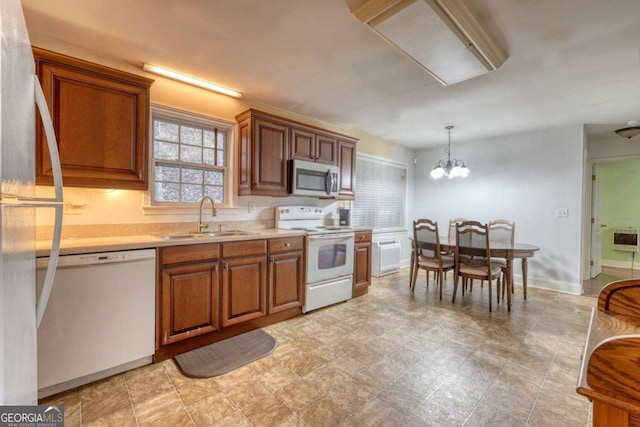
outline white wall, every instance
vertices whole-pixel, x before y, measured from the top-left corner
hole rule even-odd
[[[463,159],[472,172],[466,179],[432,181],[429,174],[437,160],[446,156],[442,147],[422,150],[417,153],[418,163],[415,179],[415,201],[414,218],[422,217],[437,220],[442,234],[446,234],[449,218],[460,217],[487,222],[493,219],[508,219],[516,222],[516,242],[535,244],[541,250],[529,261],[528,284],[573,293],[581,293],[581,231],[583,180],[583,126],[572,126],[506,136],[490,140],[480,140],[452,145],[452,156]],[[556,208],[568,208],[568,218],[556,218]],[[520,271],[516,262],[516,282],[521,282]]]

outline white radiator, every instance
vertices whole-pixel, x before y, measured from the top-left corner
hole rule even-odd
[[[401,246],[399,240],[393,240],[391,241],[385,241],[373,242],[372,261],[372,276],[379,277],[399,271],[400,265]]]

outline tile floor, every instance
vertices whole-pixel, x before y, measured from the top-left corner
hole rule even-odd
[[[605,267],[603,266],[599,275],[592,279],[588,279],[583,281],[584,296],[593,296],[597,297],[601,289],[608,284],[614,281],[625,279],[628,279],[640,276],[640,272],[637,270],[609,267]]]
[[[511,314],[501,302],[489,314],[486,289],[475,288],[451,305],[451,283],[446,284],[444,300],[440,302],[433,284],[427,291],[424,282],[424,272],[420,272],[415,294],[408,289],[408,272],[405,268],[401,273],[374,280],[368,295],[265,328],[278,340],[278,347],[272,355],[223,376],[209,379],[189,379],[180,374],[172,360],[138,369],[47,399],[42,404],[65,404],[66,426],[346,426],[478,426],[482,425],[527,426],[584,426],[590,424],[590,405],[587,399],[575,393],[581,353],[595,299],[531,288],[527,302],[523,301],[521,288],[517,287]]]

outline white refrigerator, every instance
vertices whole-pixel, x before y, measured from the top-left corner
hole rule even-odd
[[[51,121],[41,89],[36,77],[34,60],[23,14],[19,0],[0,0],[0,19],[1,45],[0,68],[0,245],[1,252],[0,263],[0,405],[31,405],[37,403],[37,327],[42,317],[53,282],[59,248],[62,219],[62,183],[56,142]],[[35,212],[37,208],[52,208],[56,211],[53,243],[51,253],[54,263],[50,265],[42,292],[36,302],[35,251]],[[35,198],[35,120],[42,120],[51,156],[55,187],[55,197],[51,199]]]

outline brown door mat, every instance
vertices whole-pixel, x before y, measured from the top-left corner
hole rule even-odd
[[[276,339],[261,329],[257,329],[252,331],[175,356],[175,360],[184,374],[190,377],[199,378],[207,378],[221,375],[266,356],[273,352],[277,346]]]

